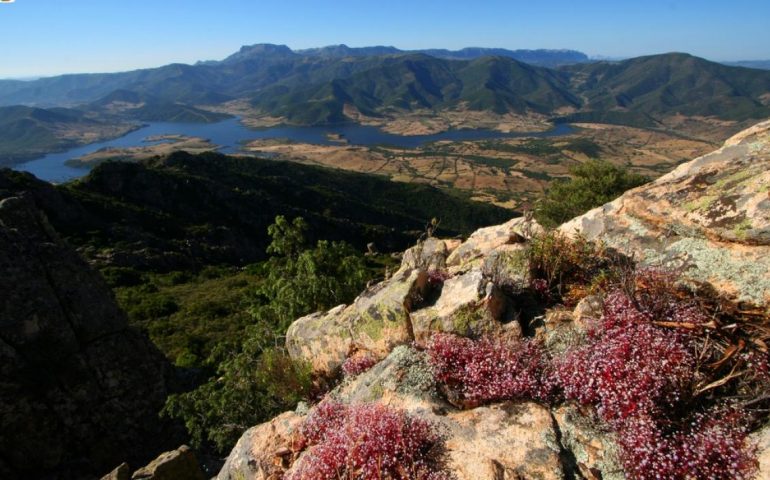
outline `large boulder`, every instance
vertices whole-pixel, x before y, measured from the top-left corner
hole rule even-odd
[[[295,360],[308,363],[315,374],[328,377],[335,374],[348,356],[355,351],[366,352],[378,360],[386,357],[395,346],[411,342],[414,337],[409,314],[416,304],[427,294],[428,284],[427,272],[419,269],[400,269],[394,276],[367,289],[348,306],[339,306],[327,312],[313,314],[299,319],[293,323],[287,331],[286,344],[290,356]]]
[[[301,318],[292,323],[286,334],[286,348],[292,359],[306,362],[316,374],[327,376],[333,376],[345,360],[351,350],[352,340],[348,324],[342,314],[346,306],[340,305],[326,312],[318,312]]]
[[[166,399],[169,367],[162,355],[147,338],[130,328],[103,279],[61,240],[31,199],[24,197],[7,197],[0,202],[0,362],[0,478],[66,478],[101,474],[123,461],[142,464],[158,452],[173,447],[162,441],[172,436],[157,416]]]
[[[476,231],[464,242],[452,252],[446,260],[446,265],[453,271],[462,269],[475,261],[484,257],[490,252],[503,245],[518,244],[525,242],[542,231],[542,227],[530,217],[517,217],[503,224],[482,228]]]
[[[134,472],[131,478],[133,480],[206,480],[194,452],[188,446],[184,445],[175,450],[167,452],[161,454],[146,466]]]
[[[686,163],[653,182],[630,191],[613,201],[561,225],[560,230],[570,235],[579,234],[590,240],[600,241],[630,256],[643,264],[684,269],[688,277],[694,281],[711,283],[717,290],[736,299],[767,307],[770,303],[770,121],[766,121],[731,138],[719,150]]]
[[[499,332],[502,327],[501,320],[506,308],[506,297],[483,274],[479,268],[446,279],[440,287],[440,294],[435,304],[414,311],[410,316],[416,341],[425,342],[434,332],[444,332],[473,337]]]

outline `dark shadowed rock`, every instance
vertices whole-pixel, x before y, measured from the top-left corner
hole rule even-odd
[[[0,201],[0,361],[0,478],[79,478],[88,474],[102,474],[124,460],[140,464],[161,449],[162,425],[156,416],[167,394],[167,365],[161,354],[145,337],[130,329],[102,278],[62,241],[29,197],[9,197]]]
[[[131,480],[131,473],[129,465],[125,462],[122,463],[110,473],[102,477],[101,480]]]

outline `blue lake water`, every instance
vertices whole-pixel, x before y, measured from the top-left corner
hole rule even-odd
[[[351,125],[308,127],[282,126],[255,130],[244,127],[236,117],[221,122],[210,124],[186,123],[166,123],[160,122],[150,123],[122,137],[75,148],[65,152],[49,154],[41,158],[17,165],[16,169],[29,172],[41,179],[53,182],[62,182],[83,176],[88,173],[88,168],[72,167],[65,164],[67,160],[80,157],[104,148],[127,147],[153,144],[144,140],[155,135],[182,135],[204,138],[221,147],[219,151],[225,153],[238,153],[243,144],[251,140],[277,138],[303,143],[310,143],[328,145],[340,145],[328,138],[328,134],[340,134],[350,145],[387,145],[408,148],[414,148],[432,142],[444,140],[458,141],[521,137],[525,136],[540,137],[548,137],[564,135],[572,132],[573,128],[565,124],[556,125],[554,129],[546,132],[526,132],[504,133],[492,130],[452,130],[431,135],[403,136],[384,132],[375,127],[351,124]]]

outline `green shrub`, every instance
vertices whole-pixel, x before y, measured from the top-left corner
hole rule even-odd
[[[144,298],[139,303],[134,305],[127,310],[129,317],[134,320],[143,320],[169,316],[179,310],[179,307],[173,298],[163,295],[152,295]]]
[[[604,247],[604,245],[588,241],[584,237],[570,238],[556,231],[550,231],[533,238],[527,250],[527,258],[530,274],[533,284],[539,292],[552,300],[573,304],[586,295],[606,290],[612,285],[618,284],[633,264],[630,260]]]
[[[256,322],[267,322],[283,332],[294,319],[312,312],[330,308],[353,298],[363,289],[368,278],[368,273],[362,256],[346,242],[318,241],[313,249],[308,246],[305,239],[306,223],[299,217],[291,223],[280,215],[267,231],[273,240],[266,251],[275,255],[258,268],[265,280],[257,286],[254,304],[250,311]]]
[[[251,337],[242,351],[221,363],[217,377],[190,392],[171,395],[168,399],[162,415],[183,419],[193,442],[198,447],[209,444],[221,453],[227,453],[246,429],[262,422],[278,413],[294,407],[297,402],[309,395],[312,385],[310,367],[293,362],[284,350],[275,348],[262,349],[262,343]]]
[[[213,445],[220,453],[226,453],[246,429],[296,405],[297,401],[309,395],[312,383],[309,366],[294,363],[283,349],[276,347],[289,324],[300,316],[350,301],[362,290],[368,278],[368,273],[362,256],[346,243],[319,241],[313,248],[306,243],[307,224],[300,218],[289,221],[280,215],[267,231],[273,240],[267,251],[274,256],[262,264],[250,266],[244,274],[257,276],[260,280],[251,290],[251,326],[230,342],[222,342],[211,352],[207,364],[218,365],[216,376],[194,390],[169,397],[164,411],[166,415],[184,420],[195,446]],[[209,301],[198,304],[197,315],[216,315],[228,313],[219,310],[223,305]],[[177,358],[177,365],[192,362],[194,349],[189,349],[190,356],[184,350]]]
[[[560,180],[551,184],[546,193],[535,209],[535,217],[541,225],[548,227],[554,227],[614,199],[624,192],[649,181],[648,177],[632,173],[623,168],[604,161],[592,160],[569,170],[573,177],[569,180]]]

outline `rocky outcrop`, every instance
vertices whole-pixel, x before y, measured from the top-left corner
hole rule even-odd
[[[355,352],[367,352],[373,359],[382,359],[396,346],[415,341],[426,341],[434,332],[446,332],[475,337],[505,331],[518,335],[521,330],[518,323],[510,322],[518,313],[511,309],[510,301],[498,286],[505,285],[509,291],[528,287],[529,279],[523,259],[525,241],[543,229],[534,221],[523,217],[514,219],[504,224],[478,230],[465,242],[427,238],[405,252],[399,270],[390,278],[367,289],[349,306],[342,305],[328,311],[315,313],[295,321],[287,331],[286,346],[292,358],[310,364],[315,374],[332,377],[347,358]]]
[[[325,376],[333,376],[348,356],[355,351],[369,352],[373,358],[382,359],[396,346],[413,341],[410,313],[417,302],[427,294],[428,282],[427,272],[419,269],[401,269],[390,279],[368,288],[349,306],[338,306],[325,313],[317,313],[302,318],[293,323],[287,331],[286,346],[292,358],[309,364],[315,373]]]
[[[528,264],[527,242],[542,229],[530,219],[518,218],[501,225],[481,229],[461,244],[430,237],[404,253],[401,268],[389,279],[368,289],[350,306],[342,306],[295,321],[286,338],[291,357],[311,362],[317,375],[333,376],[348,356],[364,353],[380,361],[366,372],[344,380],[326,398],[347,405],[379,404],[407,412],[434,425],[443,437],[442,463],[455,479],[624,479],[617,439],[592,409],[567,402],[548,406],[529,401],[505,401],[485,405],[455,402],[446,385],[437,386],[423,347],[437,331],[473,337],[491,334],[517,339],[527,335],[553,357],[586,343],[603,314],[603,296],[587,295],[573,308],[559,306],[531,313],[531,301],[539,294]],[[731,139],[723,149],[684,165],[655,182],[639,188],[560,227],[564,232],[599,240],[644,264],[684,267],[689,278],[745,301],[770,306],[770,243],[768,236],[770,205],[770,121]],[[308,450],[294,449],[293,441],[308,409],[304,406],[246,432],[231,454],[219,479],[276,479],[301,465]],[[760,479],[768,469],[768,428],[751,435],[759,450]]]
[[[367,372],[343,384],[328,395],[332,398],[353,405],[378,401],[404,410],[435,425],[445,438],[443,461],[456,480],[495,480],[501,478],[544,479],[564,479],[574,466],[564,461],[558,428],[548,408],[532,402],[515,403],[507,402],[466,411],[455,410],[438,396],[424,353],[407,346],[399,346],[384,360]],[[279,478],[280,473],[291,473],[281,466],[288,466],[284,459],[291,456],[291,442],[305,412],[285,412],[271,421],[251,429],[241,438],[218,477],[219,480],[252,479],[266,480]]]
[[[233,449],[217,478],[219,480],[242,480],[246,479],[261,480],[279,480],[285,469],[283,463],[284,457],[291,454],[291,445],[293,436],[304,417],[294,412],[285,412],[268,422],[252,428],[246,431]]]
[[[137,470],[132,474],[128,463],[124,462],[107,475],[103,476],[100,480],[204,480],[205,476],[193,451],[185,444],[174,450],[162,453],[147,465]]]
[[[205,478],[200,466],[192,450],[188,446],[184,445],[175,450],[163,453],[147,465],[133,473],[132,480],[204,480]]]
[[[167,363],[147,338],[128,328],[124,314],[118,308],[102,278],[62,241],[30,199],[22,197],[9,197],[0,201],[0,361],[0,478],[69,478],[102,473],[124,460],[144,462],[148,456],[162,450],[159,439],[172,437],[161,432],[165,426],[156,418],[167,394]]]
[[[629,191],[614,201],[563,224],[560,228],[564,233],[584,235],[587,239],[601,241],[644,264],[685,269],[687,276],[696,281],[709,283],[721,292],[740,300],[770,307],[770,167],[770,120],[730,138],[721,149],[684,164],[653,182]]]

